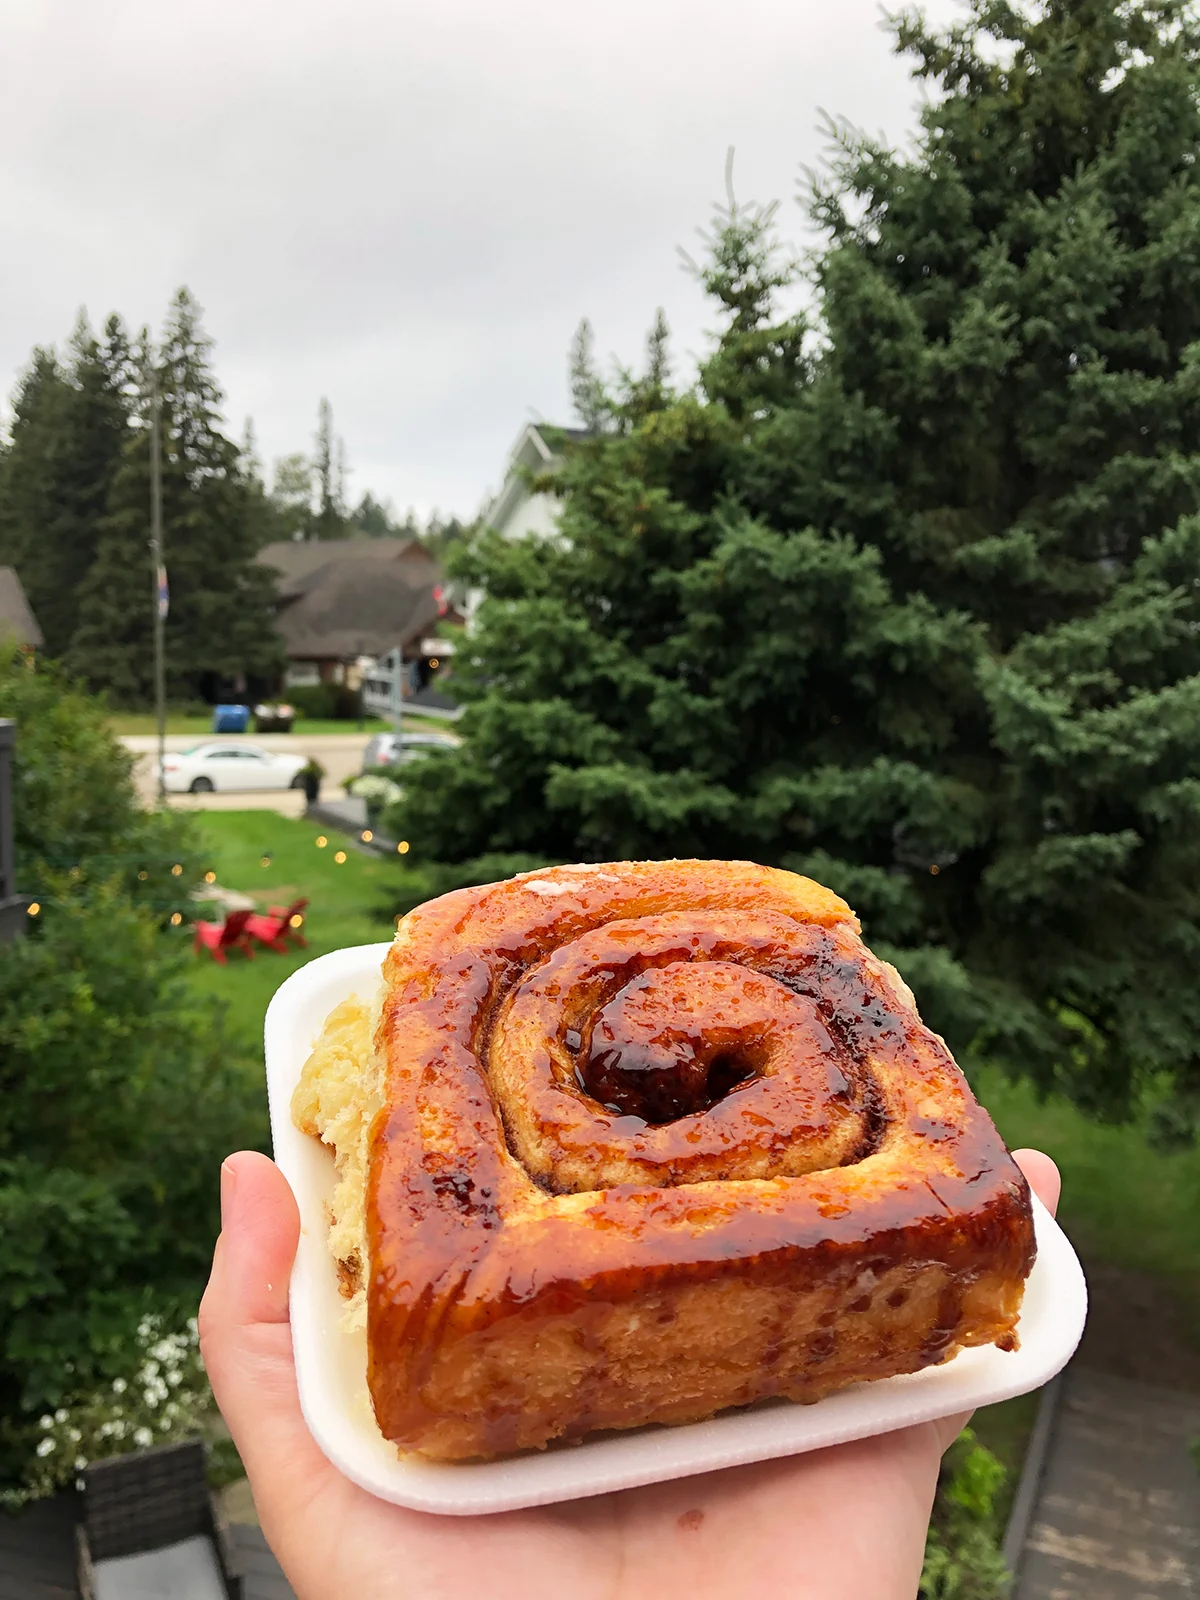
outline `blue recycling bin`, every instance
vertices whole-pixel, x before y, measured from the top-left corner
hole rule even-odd
[[[244,705],[219,705],[214,708],[213,721],[213,732],[220,734],[241,734],[247,732],[250,716],[250,708]]]

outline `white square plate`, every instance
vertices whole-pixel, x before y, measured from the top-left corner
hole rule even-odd
[[[333,1190],[333,1160],[327,1149],[292,1126],[288,1105],[301,1071],[331,1009],[351,994],[373,995],[388,944],[337,951],[312,962],[284,982],[267,1011],[265,1034],[267,1076],[275,1157],[298,1199],[301,1237],[290,1289],[291,1322],[301,1402],[308,1425],[323,1452],[350,1479],[382,1499],[425,1512],[460,1515],[496,1512],[562,1501],[818,1449],[999,1402],[1039,1388],[1067,1364],[1081,1336],[1086,1314],[1086,1287],[1081,1267],[1064,1233],[1035,1199],[1038,1258],[1028,1283],[1019,1329],[1021,1349],[1012,1354],[990,1347],[967,1349],[946,1365],[849,1389],[812,1405],[777,1402],[686,1426],[645,1428],[489,1463],[439,1464],[400,1453],[382,1437],[375,1422],[366,1385],[365,1335],[350,1335],[340,1326],[343,1306],[326,1240],[325,1208]]]

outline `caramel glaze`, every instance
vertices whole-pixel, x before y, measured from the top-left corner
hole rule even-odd
[[[965,1342],[1012,1343],[1019,1289],[1035,1258],[1029,1188],[941,1041],[923,1027],[901,979],[863,948],[854,916],[836,896],[803,879],[747,864],[677,862],[562,868],[444,897],[405,918],[385,967],[388,990],[378,1041],[387,1061],[386,1106],[373,1127],[368,1186],[368,1378],[383,1433],[411,1449],[448,1430],[435,1455],[489,1454],[598,1426],[636,1423],[581,1395],[576,1416],[547,1419],[544,1436],[520,1418],[521,1400],[500,1397],[464,1426],[446,1416],[444,1374],[461,1351],[513,1321],[547,1328],[676,1289],[740,1279],[791,1290],[880,1278],[899,1263],[936,1272],[943,1299],[918,1351],[891,1357],[881,1345],[877,1373],[931,1365]],[[963,1313],[976,1281],[1016,1284],[1006,1325]],[[712,1105],[709,1073],[715,1059],[727,1077],[746,1079]],[[748,1381],[746,1400],[781,1391],[767,1371]],[[811,1362],[834,1360],[836,1327],[814,1345]],[[614,1111],[588,1090],[625,1096]],[[628,1114],[633,1104],[671,1121]]]

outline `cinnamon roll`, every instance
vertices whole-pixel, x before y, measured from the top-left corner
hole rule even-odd
[[[1028,1186],[941,1040],[924,1028],[901,977],[863,947],[856,918],[838,897],[804,878],[744,863],[682,862],[563,867],[453,894],[420,907],[400,923],[375,1007],[356,999],[338,1008],[305,1068],[292,1105],[297,1126],[332,1146],[338,1167],[330,1241],[351,1318],[366,1319],[369,1387],[380,1430],[401,1448],[445,1461],[494,1456],[608,1429],[684,1423],[776,1396],[809,1403],[850,1384],[916,1371],[980,1343],[1011,1349],[1035,1246]]]

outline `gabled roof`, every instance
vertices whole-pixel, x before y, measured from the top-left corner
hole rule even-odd
[[[500,491],[490,502],[483,514],[484,522],[495,527],[503,527],[515,508],[529,496],[530,491],[525,472],[548,472],[560,464],[566,445],[590,438],[589,429],[562,427],[542,422],[525,424],[509,453],[505,481]]]
[[[439,571],[436,561],[414,540],[355,540],[335,541],[287,542],[266,547],[258,559],[280,573],[276,624],[291,660],[352,660],[360,656],[381,656],[422,636],[438,618],[438,604],[433,592]]]
[[[41,630],[28,603],[18,575],[13,567],[0,567],[0,645],[14,643],[23,647],[41,647],[44,642]]]
[[[259,562],[273,568],[282,576],[281,593],[302,593],[313,578],[332,563],[340,564],[353,560],[397,564],[417,582],[428,576],[431,582],[438,570],[436,559],[415,539],[378,539],[363,538],[343,540],[296,540],[278,541],[264,547],[258,557]]]

